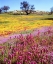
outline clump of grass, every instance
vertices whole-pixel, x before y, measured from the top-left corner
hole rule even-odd
[[[0,21],[0,24],[5,24],[9,23],[9,21]]]

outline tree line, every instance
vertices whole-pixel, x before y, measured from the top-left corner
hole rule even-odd
[[[21,4],[20,9],[26,13],[27,15],[31,13],[33,11],[34,11],[35,8],[34,5],[30,5],[27,1],[24,1],[19,4]],[[10,7],[8,6],[4,6],[0,8],[0,15],[3,11],[4,12],[6,13],[8,9],[9,11]],[[51,15],[53,12],[53,8],[52,6],[50,13]]]

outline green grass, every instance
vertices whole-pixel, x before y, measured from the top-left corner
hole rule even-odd
[[[46,14],[40,15],[33,14],[25,15],[11,15],[7,13],[3,13],[5,14],[0,14],[0,16],[7,17],[15,17],[19,16],[17,17],[28,16],[34,16],[33,20],[34,19],[40,19],[40,17],[36,18],[35,16],[43,16],[43,18],[53,18],[53,14],[51,15]],[[27,17],[26,20],[28,19]]]

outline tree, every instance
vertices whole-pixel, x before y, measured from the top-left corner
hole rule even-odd
[[[51,9],[51,15],[53,12],[53,6]]]
[[[0,7],[0,15],[2,11]]]
[[[35,8],[34,9],[34,5],[30,5],[27,1],[23,1],[22,3],[21,1],[21,7],[20,8],[24,11],[25,11],[27,15],[31,13]]]
[[[5,12],[8,12],[6,11],[10,9],[10,7],[8,6],[3,6],[1,9]]]

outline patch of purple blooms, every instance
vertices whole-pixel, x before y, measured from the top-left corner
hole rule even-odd
[[[15,36],[15,39],[17,39],[15,43],[13,41],[11,45],[11,43],[7,43],[7,47],[6,45],[0,46],[0,54],[1,58],[0,63],[3,64],[53,64],[53,32],[52,30],[51,32],[49,28],[47,31],[48,32],[45,32],[41,34],[40,33],[38,30],[38,34],[35,36],[34,36],[31,34],[30,34],[26,36],[21,35],[23,34],[19,35],[20,36],[16,38]],[[52,35],[50,35],[51,33]]]

